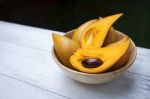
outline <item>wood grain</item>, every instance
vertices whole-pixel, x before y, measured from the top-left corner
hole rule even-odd
[[[59,95],[59,94],[47,91],[48,90],[44,90],[35,86],[33,86],[29,84],[22,82],[14,78],[12,78],[8,76],[0,74],[0,99],[68,99],[67,97]]]
[[[150,54],[150,50],[138,47],[138,53],[137,58],[133,65],[129,70],[120,77],[112,82],[102,85],[88,85],[77,82],[67,77],[58,67],[54,61],[51,54],[51,49],[53,44],[51,38],[51,33],[56,31],[47,30],[30,27],[2,22],[0,22],[0,74],[5,75],[17,79],[21,81],[44,89],[72,99],[85,99],[83,98],[90,99],[149,99],[150,95],[150,59],[149,60]],[[8,93],[6,89],[5,94]],[[18,83],[20,82],[16,82],[16,84]],[[15,89],[15,85],[13,85]],[[61,32],[56,32],[59,33]],[[1,94],[1,89],[0,92]]]

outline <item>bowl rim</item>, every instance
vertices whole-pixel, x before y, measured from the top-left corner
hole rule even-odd
[[[113,71],[102,73],[97,74],[95,73],[91,74],[93,73],[87,73],[74,70],[67,67],[62,64],[57,58],[56,54],[55,53],[55,49],[53,44],[52,51],[51,52],[54,59],[57,64],[58,65],[62,67],[63,69],[67,69],[67,70],[77,74],[88,75],[89,76],[104,75],[108,75],[120,72],[125,70],[131,66],[135,60],[137,55],[137,49],[135,44],[130,37],[131,43],[135,48],[135,54],[131,60],[126,64],[125,63],[125,67],[124,65],[123,67]],[[120,33],[124,35],[126,35],[121,32],[116,30],[115,30],[115,31]],[[74,31],[72,30],[66,33],[71,33],[69,32]]]

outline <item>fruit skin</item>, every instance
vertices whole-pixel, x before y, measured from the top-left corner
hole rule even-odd
[[[75,30],[73,35],[72,38],[72,39],[78,43],[79,45],[80,43],[80,41],[81,35],[85,28],[86,28],[93,23],[97,21],[97,19],[92,19],[94,20],[91,20],[85,23],[80,26]]]
[[[124,14],[117,14],[115,15],[110,16],[103,18],[99,19],[98,21],[94,22],[88,26],[88,27],[83,30],[81,31],[83,31],[81,35],[80,42],[82,48],[97,48],[101,47],[109,30],[114,22],[120,17]]]
[[[72,67],[69,60],[71,55],[74,53],[72,52],[74,52],[79,48],[80,48],[79,44],[76,43],[76,42],[69,38],[61,35],[55,34],[53,32],[52,36],[54,44],[55,51],[58,58],[61,62],[61,63],[70,68]]]
[[[112,67],[125,53],[129,47],[130,45],[130,40],[127,36],[125,37],[119,41],[111,44],[105,47],[101,48],[82,48],[77,50],[75,54],[70,57],[70,61],[73,67],[80,71],[88,73],[100,73],[105,71]],[[98,58],[103,61],[103,64],[95,68],[87,68],[82,65],[82,60],[86,59],[84,58]]]

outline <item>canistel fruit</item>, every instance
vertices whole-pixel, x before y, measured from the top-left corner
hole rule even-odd
[[[130,44],[130,41],[128,37],[124,37],[123,39],[119,41],[105,47],[99,48],[81,48],[76,51],[76,53],[70,57],[70,61],[73,67],[80,71],[88,73],[100,73],[106,71],[108,69],[114,64],[124,55],[128,48]],[[93,68],[89,67],[84,65],[83,62],[86,58],[87,59],[89,58],[98,59],[102,61],[100,62],[99,66],[97,66]],[[96,62],[95,60],[94,62]],[[92,64],[91,62],[90,64]]]
[[[98,21],[94,22],[86,28],[84,30],[81,35],[80,44],[81,42],[81,47],[84,48],[97,48],[101,47],[108,32],[114,22],[121,16],[123,15],[121,14],[118,14],[110,16],[103,18],[99,19]]]
[[[80,43],[79,44],[81,36],[81,35],[85,28],[86,28],[92,24],[93,23],[97,21],[99,19],[95,19],[91,20],[85,23],[76,29],[72,37],[72,39],[78,43],[79,45]]]
[[[52,36],[53,38],[55,51],[58,58],[61,62],[62,63],[68,67],[71,67],[71,65],[69,61],[70,56],[72,55],[74,51],[80,47],[76,42],[71,39],[61,35],[55,34],[53,32]]]
[[[61,35],[55,34],[52,35],[53,38],[55,51],[57,56],[61,63],[68,67],[72,67],[82,72],[89,73],[101,73],[106,71],[111,68],[114,64],[118,62],[118,61],[127,51],[129,47],[131,42],[129,38],[130,37],[125,36],[121,39],[120,40],[110,44],[103,44],[106,38],[109,30],[110,31],[115,31],[112,27],[113,23],[120,17],[124,14],[115,14],[117,15],[112,15],[107,17],[96,19],[91,20],[78,27],[74,32],[71,38],[66,37]]]

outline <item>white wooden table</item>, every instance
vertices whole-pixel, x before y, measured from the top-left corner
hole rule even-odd
[[[4,22],[0,21],[0,99],[150,99],[150,50],[148,49],[138,47],[138,53],[137,58],[132,67],[122,75],[122,76],[110,83],[105,84],[101,85],[88,85],[80,83],[69,78],[58,68],[53,59],[51,53],[52,44],[51,33],[56,31],[47,30],[31,27],[20,25]],[[60,31],[56,33],[61,33]]]

